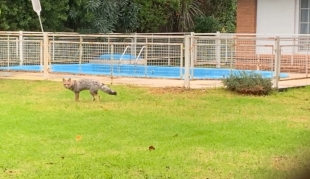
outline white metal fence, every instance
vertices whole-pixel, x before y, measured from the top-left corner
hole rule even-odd
[[[217,80],[226,77],[235,70],[253,70],[273,79],[274,86],[277,87],[280,80],[308,78],[309,64],[309,48],[310,36],[303,35],[282,35],[232,34],[210,33],[206,34],[188,33],[144,34],[101,34],[89,35],[73,33],[46,33],[22,32],[0,32],[0,70],[34,71],[44,73],[44,77],[48,78],[49,73],[89,74],[128,77],[151,78],[170,78],[184,80],[184,86],[190,87],[190,80]]]

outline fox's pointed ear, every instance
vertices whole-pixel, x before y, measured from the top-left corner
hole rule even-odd
[[[68,81],[71,82],[71,78],[69,78]]]
[[[63,82],[66,81],[64,78],[62,80]]]

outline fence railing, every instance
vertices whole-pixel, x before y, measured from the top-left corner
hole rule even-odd
[[[170,78],[184,80],[184,86],[189,87],[192,80],[202,79],[207,80],[216,80],[224,78],[236,70],[247,70],[259,72],[273,80],[274,87],[278,87],[279,81],[293,79],[308,78],[309,66],[309,57],[310,35],[280,35],[238,34],[208,33],[165,33],[101,34],[56,33],[22,32],[0,32],[0,70],[10,70],[35,71],[44,73],[44,78],[48,78],[49,73],[55,73],[60,72],[64,73],[105,75],[126,77],[153,78]]]

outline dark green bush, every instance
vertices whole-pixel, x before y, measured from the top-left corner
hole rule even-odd
[[[238,72],[232,73],[229,77],[225,78],[222,80],[223,84],[228,90],[237,92],[242,94],[263,95],[269,95],[272,90],[272,83],[270,78],[264,78],[261,74],[253,72],[239,71]]]
[[[212,16],[202,16],[195,19],[195,26],[193,30],[194,32],[199,33],[214,33],[221,30],[220,25],[220,24],[218,20]]]

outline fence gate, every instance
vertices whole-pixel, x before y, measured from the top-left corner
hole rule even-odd
[[[272,79],[275,87],[277,87],[276,75],[276,44],[276,38],[252,36],[219,36],[215,34],[212,36],[196,36],[192,38],[191,43],[192,50],[191,51],[191,70],[190,72],[191,78],[195,78],[195,75],[200,75],[200,68],[209,68],[211,75],[210,79],[221,79],[226,77],[233,72],[242,70],[256,72],[261,74],[265,77]],[[205,78],[209,78],[207,74]]]
[[[114,77],[128,77],[151,78],[169,78],[180,79],[182,78],[183,52],[183,43],[164,43],[128,42],[118,42],[123,39],[120,37],[114,42],[87,40],[87,37],[82,37],[85,39],[78,39],[82,36],[78,38],[72,36],[71,39],[56,39],[50,40],[51,68],[53,72],[72,73],[84,74],[103,75]]]
[[[310,46],[310,41],[309,37],[304,38],[300,37],[297,37],[293,38],[281,38],[280,52],[281,52],[280,58],[281,62],[280,65],[280,69],[281,73],[287,73],[289,74],[289,78],[285,79],[281,79],[282,81],[289,80],[305,79],[309,78],[309,74]]]
[[[43,63],[43,40],[29,39],[25,38],[13,37],[15,36],[9,37],[0,37],[0,66],[1,70],[8,70],[12,69],[23,70],[32,71],[30,70],[37,71],[43,71],[43,69],[38,66],[38,68],[32,68],[26,69],[20,68],[24,65],[42,65]]]

